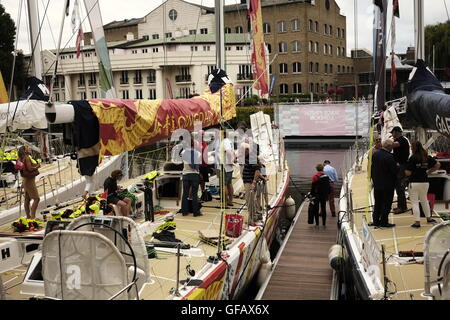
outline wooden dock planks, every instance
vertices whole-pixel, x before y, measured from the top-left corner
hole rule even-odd
[[[328,252],[331,246],[336,243],[337,229],[337,217],[331,217],[327,203],[327,223],[326,227],[307,224],[307,212],[308,206],[306,202],[303,208],[279,260],[261,300],[330,300],[333,272],[329,264],[328,257]]]

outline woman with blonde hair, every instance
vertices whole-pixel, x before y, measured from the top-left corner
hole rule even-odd
[[[430,156],[419,141],[412,142],[412,155],[409,159],[405,171],[405,175],[409,177],[410,182],[409,191],[410,199],[413,204],[413,214],[416,222],[410,226],[414,228],[420,228],[420,216],[419,201],[426,216],[428,223],[436,223],[436,221],[431,218],[431,212],[427,197],[429,186],[428,178],[427,175],[440,168],[440,163]]]
[[[39,163],[33,164],[29,156],[30,156],[31,152],[29,146],[21,146],[18,151],[18,156],[19,160],[23,163],[23,169],[19,170],[23,179],[23,187],[25,195],[24,200],[24,208],[26,213],[27,219],[36,219],[36,212],[40,199],[38,191],[36,185],[35,178],[39,173],[38,169],[41,165]],[[30,209],[30,203],[33,199],[33,203]]]

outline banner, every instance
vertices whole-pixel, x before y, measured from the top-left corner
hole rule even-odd
[[[84,0],[85,5],[91,27],[96,50],[96,53],[99,60],[99,78],[101,93],[101,97],[106,98],[115,98],[116,94],[113,81],[113,77],[111,64],[103,27],[103,25],[100,8],[97,0]]]
[[[223,118],[227,121],[236,116],[234,88],[232,84],[226,84],[218,91],[213,94],[208,87],[202,95],[190,99],[162,100],[149,100],[111,99],[93,99],[88,101],[98,119],[100,128],[100,155],[116,155],[133,149],[137,147],[150,144],[170,137],[175,130],[182,129],[193,130],[195,121],[201,121],[203,127],[208,127],[219,123],[221,110],[220,100],[222,94],[222,104]]]
[[[263,26],[262,18],[261,1],[259,0],[247,0],[249,8],[248,12],[250,18],[252,33],[253,44],[252,49],[252,64],[253,70],[254,88],[261,91],[261,95],[268,94],[269,92],[267,81],[266,49],[264,41]]]
[[[8,95],[6,89],[1,72],[0,73],[0,104],[4,103],[8,103],[9,101]]]
[[[355,136],[358,128],[358,135],[363,136],[368,136],[369,132],[370,121],[369,117],[370,103],[366,102],[362,103],[338,104],[278,105],[279,119],[283,119],[279,124],[282,136],[291,136],[295,137],[308,136]]]

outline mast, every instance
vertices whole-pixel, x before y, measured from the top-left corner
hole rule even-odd
[[[219,69],[225,70],[225,42],[224,35],[225,37],[224,28],[224,0],[215,0],[215,7],[216,29],[216,64]]]
[[[30,43],[32,52],[32,56],[33,74],[37,79],[42,79],[43,70],[42,61],[41,49],[41,45],[39,37],[39,32],[40,28],[38,16],[38,0],[27,0],[28,10]]]
[[[416,61],[419,59],[425,60],[425,41],[424,18],[424,5],[423,0],[414,0],[414,10],[415,32],[415,53]]]

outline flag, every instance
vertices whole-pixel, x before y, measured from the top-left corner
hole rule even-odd
[[[253,45],[252,46],[252,56],[251,56],[253,72],[254,86],[255,89],[260,90],[262,95],[269,93],[269,90],[267,80],[267,76],[264,75],[267,71],[266,54],[266,47],[264,42],[263,25],[262,19],[261,0],[247,0],[248,10],[251,24]]]
[[[0,104],[3,103],[8,103],[9,101],[8,95],[6,89],[1,72],[0,73]]]
[[[383,0],[374,0],[374,4],[380,8],[381,12],[385,11],[384,10],[384,7]]]
[[[395,63],[395,56],[394,52],[392,52],[391,57],[391,91],[393,91],[397,86],[397,75]]]
[[[84,40],[84,35],[83,30],[80,24],[80,28],[79,28],[77,37],[76,42],[76,58],[78,59],[81,54],[81,41]]]
[[[397,17],[398,18],[400,18],[399,5],[399,0],[393,0],[393,15]]]
[[[81,41],[84,40],[84,36],[82,27],[81,23],[80,12],[78,1],[79,0],[75,0],[71,19],[72,29],[73,33],[77,32],[76,45],[76,58],[78,59],[81,53]]]

